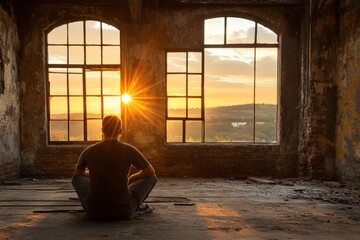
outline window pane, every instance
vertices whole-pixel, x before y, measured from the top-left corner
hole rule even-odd
[[[202,140],[202,133],[201,135],[202,129],[202,122],[200,121],[186,121],[186,136],[185,141],[188,142],[201,142]]]
[[[100,119],[98,120],[88,120],[87,123],[87,140],[92,141],[97,141],[102,140],[102,134],[101,130],[102,124],[102,120]]]
[[[103,94],[109,95],[112,94],[116,95],[120,95],[120,71],[104,71],[102,72],[103,76]]]
[[[84,62],[84,47],[80,46],[69,46],[69,64],[83,64]]]
[[[101,72],[99,71],[94,71],[88,70],[90,71],[86,71],[86,94],[89,95],[100,95],[101,93]]]
[[[260,24],[258,24],[257,27],[257,42],[260,43],[265,43],[274,44],[278,43],[278,37],[276,33]]]
[[[99,46],[87,46],[86,49],[86,63],[89,64],[101,64],[101,47]]]
[[[70,120],[83,120],[83,98],[81,97],[71,97],[69,98],[70,112]]]
[[[234,18],[228,17],[227,20],[227,44],[246,43],[254,43],[255,41],[255,23],[256,22],[245,19],[239,18]]]
[[[70,121],[69,125],[70,131],[69,135],[70,141],[84,141],[84,126],[83,121]]]
[[[116,115],[120,117],[120,109],[121,105],[120,96],[108,96],[104,97],[104,116],[109,115],[111,114]]]
[[[66,73],[54,73],[50,72],[52,70],[49,70],[49,75],[50,89],[50,95],[67,95],[67,84]]]
[[[50,141],[67,141],[68,139],[68,130],[67,121],[50,121]]]
[[[253,120],[254,110],[253,112],[254,104],[247,104],[245,105],[239,105],[224,107],[226,106],[206,109],[205,135],[206,137],[205,142],[253,142]]]
[[[191,118],[201,118],[201,99],[199,98],[188,98],[188,117]]]
[[[210,107],[236,105],[243,104],[254,103],[254,48],[228,48],[224,49],[220,48],[216,49],[211,49],[207,48],[205,52],[205,62],[206,66],[205,79],[205,103],[207,108]]]
[[[191,73],[201,73],[202,71],[202,53],[200,52],[189,52],[188,55],[188,72]]]
[[[67,69],[69,73],[74,74],[82,74],[83,70],[82,68],[69,68]]]
[[[120,64],[120,46],[104,46],[103,49],[103,64]]]
[[[69,44],[84,44],[83,24],[83,21],[78,21],[80,22],[73,22],[68,24],[69,28]]]
[[[182,121],[176,121],[168,120],[167,123],[167,134],[166,138],[167,142],[182,142],[183,126],[183,125]]]
[[[83,83],[82,74],[70,74],[68,75],[69,79],[69,94],[72,95],[83,95]]]
[[[188,75],[188,95],[191,96],[201,96],[202,94],[201,75]]]
[[[48,34],[48,44],[67,44],[67,25],[65,24],[63,25],[58,27],[54,29],[50,32]]]
[[[67,64],[67,47],[65,46],[48,46],[48,63],[51,64]]]
[[[168,74],[167,77],[167,95],[170,96],[186,96],[186,74]]]
[[[112,26],[105,23],[102,23],[103,39],[103,44],[114,44],[119,45],[120,43],[120,31],[116,28]]]
[[[257,49],[256,70],[256,92],[255,100],[256,104],[255,113],[255,142],[269,142],[276,143],[277,112],[277,48],[270,48],[268,49]]]
[[[259,142],[276,143],[277,141],[277,135],[276,131],[277,125],[276,118],[277,120],[277,105],[271,104],[257,104],[255,110],[255,142]]]
[[[86,104],[87,108],[87,118],[101,118],[101,97],[88,97],[86,98],[87,100]]]
[[[101,43],[100,26],[100,22],[96,21],[86,21],[86,44],[99,44]]]
[[[67,104],[67,97],[50,97],[50,119],[53,120],[62,119],[66,119],[68,118],[67,113],[68,113]]]
[[[186,53],[184,52],[168,52],[167,55],[167,72],[186,72]]]
[[[206,49],[205,56],[205,79],[206,83],[205,88],[205,131],[206,141],[210,142],[233,141],[253,141],[254,78],[254,49],[249,48],[229,48],[225,49]]]
[[[224,18],[222,17],[220,18],[214,18],[205,20],[204,33],[204,43],[207,44],[224,44]]]
[[[168,117],[186,117],[186,98],[168,98]]]
[[[278,62],[277,53],[278,52],[277,48],[257,48],[256,51],[256,89],[255,93],[256,93],[255,99],[257,104],[265,103],[266,104],[277,104],[277,66]]]

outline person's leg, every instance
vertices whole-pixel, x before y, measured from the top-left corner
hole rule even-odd
[[[90,180],[88,177],[79,175],[77,176],[73,176],[72,180],[72,184],[74,187],[74,188],[85,211],[87,211],[87,199],[88,191],[90,187]]]
[[[129,190],[131,191],[133,195],[136,199],[135,209],[139,208],[142,203],[143,203],[150,193],[152,189],[153,189],[157,182],[157,178],[156,175],[153,175],[153,176],[146,178],[140,179],[134,182],[129,186]]]

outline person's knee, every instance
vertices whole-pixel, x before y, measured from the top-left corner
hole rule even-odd
[[[71,182],[74,188],[76,188],[80,186],[86,186],[90,184],[90,179],[88,177],[81,175],[74,175]]]
[[[78,180],[77,180],[79,176],[73,175],[72,177],[72,181],[71,182],[74,187],[75,187],[76,183]]]
[[[153,174],[153,175],[149,177],[155,184],[157,183],[158,179],[156,175],[157,174]]]

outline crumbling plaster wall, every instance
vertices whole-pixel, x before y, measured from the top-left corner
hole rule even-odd
[[[323,178],[330,179],[334,178],[335,166],[335,132],[336,110],[336,46],[337,36],[336,1],[322,0],[313,0],[309,2],[308,8],[304,13],[304,28],[308,31],[304,38],[304,43],[303,53],[306,59],[304,63],[301,97],[301,123],[299,151],[300,155],[299,164],[299,173],[303,176],[309,176],[313,178]]]
[[[359,25],[360,11],[360,2],[353,0],[342,1],[332,0],[311,0],[309,5],[309,9],[305,15],[305,23],[308,27],[308,33],[309,45],[304,44],[307,51],[303,53],[309,64],[305,68],[302,84],[302,99],[300,147],[299,171],[301,175],[317,178],[346,180],[354,183],[359,182],[360,174],[360,124],[359,120],[360,100],[360,78],[359,63],[360,29]]]
[[[18,65],[17,67],[18,58],[19,42],[17,32],[17,28],[12,4],[7,1],[5,1],[0,4],[0,82],[1,80],[0,87],[0,180],[11,179],[20,176],[20,108],[19,91],[20,93],[18,78]]]
[[[132,21],[125,6],[106,6],[96,5],[92,6],[31,4],[23,7],[21,13],[21,25],[20,34],[23,41],[23,53],[20,65],[21,69],[23,118],[23,154],[22,169],[24,174],[29,175],[39,174],[49,176],[70,175],[80,152],[87,146],[55,146],[47,145],[46,132],[45,51],[45,30],[70,20],[89,18],[107,22],[119,28],[122,36],[122,62],[124,87],[129,91],[136,92],[142,107],[137,110],[128,106],[124,111],[125,131],[123,139],[139,148],[155,167],[159,175],[176,176],[239,176],[256,175],[295,176],[297,171],[297,160],[299,121],[298,109],[299,103],[300,69],[299,56],[300,14],[302,8],[294,7],[214,7],[156,8],[144,9],[142,21]],[[203,22],[205,18],[228,15],[251,18],[271,27],[280,34],[281,54],[279,94],[280,103],[279,114],[280,125],[279,144],[272,145],[252,144],[165,144],[165,49],[203,49]]]
[[[336,125],[336,175],[337,177],[360,185],[360,20],[360,2],[355,1],[345,1],[340,5],[338,14],[339,18],[339,33],[337,67],[338,104],[337,102],[338,111]]]

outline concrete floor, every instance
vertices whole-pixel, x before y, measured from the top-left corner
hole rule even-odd
[[[0,239],[48,239],[84,239],[88,240],[97,239],[198,239],[270,239],[360,239],[360,192],[358,188],[354,188],[337,182],[319,182],[296,179],[289,179],[267,183],[260,183],[255,180],[201,179],[178,179],[160,178],[158,184],[148,199],[149,204],[155,207],[155,211],[129,221],[105,222],[91,222],[81,208],[78,201],[71,199],[76,197],[68,179],[54,180],[46,180],[24,179],[3,183],[0,187]]]

